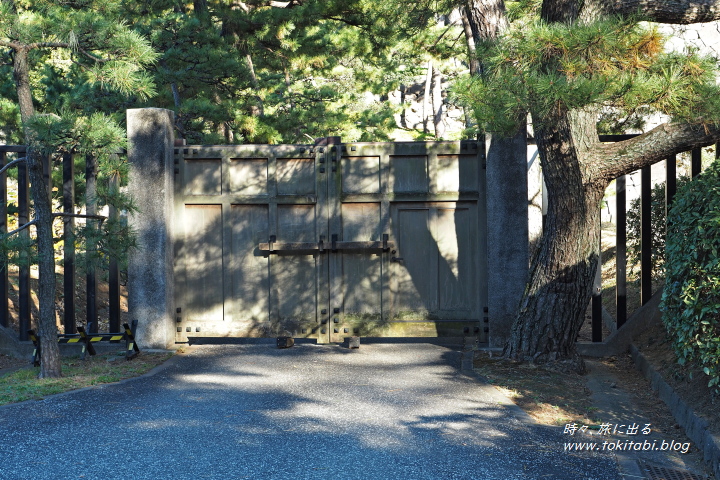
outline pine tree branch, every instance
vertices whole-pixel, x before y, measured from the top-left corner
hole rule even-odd
[[[607,14],[616,14],[631,15],[639,12],[649,20],[655,22],[673,24],[687,24],[708,22],[720,19],[720,0],[594,0],[585,2],[585,9],[589,8]]]
[[[77,47],[77,50],[85,56],[94,61],[102,63],[106,63],[107,62],[111,60],[109,59],[99,57],[83,49],[84,48]]]
[[[28,157],[22,157],[12,161],[4,166],[5,167],[0,168],[0,174],[4,173],[7,169],[19,163],[25,162],[27,158]]]
[[[96,219],[102,222],[108,218],[105,216],[97,215],[75,214],[57,212],[52,214],[52,217],[55,218],[59,217],[74,218]]]
[[[708,146],[720,141],[720,126],[710,124],[666,123],[634,138],[620,142],[599,144],[589,152],[586,158],[589,163],[596,166],[602,177],[609,182],[622,175],[628,174],[645,166],[651,165],[670,156],[696,148]]]
[[[38,42],[26,45],[27,50],[31,50],[41,48],[70,48],[71,44],[64,42]]]
[[[32,225],[36,223],[37,219],[34,219],[20,227],[16,229],[6,233],[1,236],[4,238],[6,238],[23,230]]]
[[[20,49],[22,45],[20,43],[16,42],[0,40],[0,46],[10,48],[14,50]]]

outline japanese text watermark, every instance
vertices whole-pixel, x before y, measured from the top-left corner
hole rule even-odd
[[[681,442],[643,438],[652,432],[651,424],[639,424],[634,422],[627,424],[621,424],[603,423],[599,425],[588,425],[573,423],[566,424],[563,431],[563,435],[574,436],[581,433],[597,437],[607,437],[619,435],[633,437],[628,439],[621,439],[617,440],[606,438],[588,442],[565,442],[564,447],[565,452],[576,451],[656,451],[675,452],[684,454],[689,452],[691,442]]]

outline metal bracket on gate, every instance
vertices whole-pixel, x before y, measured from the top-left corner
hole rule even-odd
[[[268,243],[259,243],[258,250],[266,255],[281,253],[290,253],[295,252],[300,253],[313,252],[324,253],[328,250],[325,241],[325,236],[321,235],[318,243],[308,242],[295,242],[279,243],[275,241],[276,237],[273,235]],[[330,251],[334,252],[341,250],[371,250],[387,252],[391,249],[395,248],[395,242],[389,240],[389,234],[383,234],[382,241],[337,241],[338,235],[334,233],[331,237]]]

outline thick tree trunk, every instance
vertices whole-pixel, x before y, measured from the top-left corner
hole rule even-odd
[[[596,165],[586,160],[597,140],[595,125],[596,111],[562,113],[544,121],[544,126],[536,127],[537,144],[541,154],[543,172],[548,191],[548,211],[540,247],[531,267],[531,274],[510,339],[505,348],[504,356],[517,360],[545,363],[569,363],[568,367],[574,370],[583,370],[583,365],[576,353],[575,344],[592,292],[592,286],[599,260],[600,204],[607,184]]]
[[[505,15],[505,9],[504,0],[467,0],[465,7],[465,12],[472,34],[475,43],[482,40],[488,40],[497,38],[503,31],[507,29],[509,24]]]
[[[29,76],[29,68],[28,59],[29,49],[25,46],[21,46],[14,50],[13,63],[13,74],[16,87],[16,91],[18,96],[18,103],[22,121],[25,122],[35,113],[32,98]]]
[[[42,156],[32,150],[28,156],[28,168],[32,191],[36,223],[39,276],[38,303],[39,309],[39,317],[37,321],[37,328],[41,343],[41,355],[40,378],[55,378],[62,377],[59,347],[57,340],[58,331],[55,319],[55,270],[51,203],[43,176]]]
[[[470,73],[472,75],[479,75],[481,70],[481,66],[476,54],[476,45],[472,28],[468,16],[468,8],[466,7],[461,10],[461,18],[467,47]]]
[[[660,23],[681,24],[701,23],[715,21],[720,19],[720,0],[585,0],[583,7],[583,18],[587,17],[586,12],[593,14],[616,14],[631,15],[639,13],[649,20]]]
[[[57,341],[57,327],[55,319],[55,270],[51,203],[43,173],[42,155],[30,147],[26,155],[34,209],[37,240],[39,275],[38,305],[39,309],[39,316],[37,320],[37,332],[40,337],[41,347],[41,363],[40,378],[55,378],[62,377],[59,347]],[[24,45],[14,49],[14,77],[22,121],[25,128],[26,141],[30,140],[32,135],[27,126],[29,120],[35,112],[32,100],[29,77],[28,53],[30,48]]]

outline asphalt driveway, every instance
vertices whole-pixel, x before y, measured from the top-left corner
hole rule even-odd
[[[353,351],[342,347],[303,344],[281,351],[270,345],[198,346],[175,358],[167,368],[151,376],[0,408],[0,479],[242,479],[515,479],[621,479],[613,456],[606,453],[566,453],[562,445],[570,439],[559,429],[531,425],[505,402],[495,390],[460,370],[460,351],[427,344],[374,344]]]

